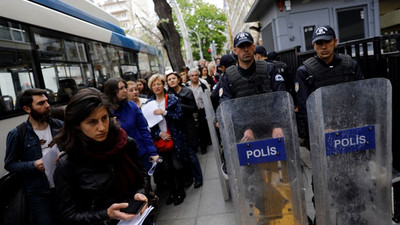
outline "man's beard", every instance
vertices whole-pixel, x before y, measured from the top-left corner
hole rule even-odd
[[[31,108],[31,112],[30,115],[34,120],[42,122],[47,121],[48,121],[48,118],[49,120],[51,114],[50,109],[49,109],[42,113],[40,113],[37,111]]]

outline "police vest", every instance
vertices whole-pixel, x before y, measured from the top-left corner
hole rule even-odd
[[[254,74],[248,77],[245,77],[240,74],[237,66],[234,65],[227,68],[226,74],[231,82],[229,86],[230,86],[234,98],[249,96],[263,93],[272,92],[272,88],[271,86],[268,65],[265,61],[260,61],[256,60],[256,70]]]
[[[320,87],[337,84],[351,81],[355,80],[355,74],[352,67],[352,59],[349,55],[339,54],[340,60],[341,58],[341,63],[340,63],[334,67],[330,68],[326,67],[327,66],[321,64],[315,57],[310,58],[303,62],[304,65],[310,73],[310,75],[313,78],[314,90]]]

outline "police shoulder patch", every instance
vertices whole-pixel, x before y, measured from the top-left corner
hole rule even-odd
[[[278,73],[275,77],[275,79],[276,81],[283,82],[284,80],[283,76],[279,74]]]
[[[223,93],[223,89],[222,86],[219,90],[219,97],[221,97]]]
[[[297,82],[295,82],[295,92],[298,92],[299,90],[299,83]]]

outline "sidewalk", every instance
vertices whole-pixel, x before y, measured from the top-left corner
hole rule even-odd
[[[207,154],[204,155],[198,154],[198,156],[203,172],[204,179],[202,188],[194,189],[192,184],[192,186],[186,190],[187,196],[182,204],[177,206],[169,205],[165,205],[165,199],[168,197],[166,192],[162,193],[160,197],[160,208],[156,220],[156,225],[232,225],[236,225],[236,224],[232,200],[224,201],[219,179],[218,174],[216,161],[210,145]],[[303,169],[304,169],[303,178],[304,182],[307,182],[306,189],[307,212],[310,217],[313,218],[315,213],[311,200],[312,195],[311,188],[311,162],[308,149],[301,148],[301,154]]]
[[[193,185],[186,190],[186,197],[183,203],[177,206],[171,205],[165,205],[165,199],[167,198],[167,194],[165,191],[160,197],[160,208],[156,220],[156,225],[225,225],[236,225],[232,200],[224,201],[217,170],[217,165],[210,145],[206,154],[205,155],[197,154],[202,168],[204,178],[202,187],[195,189],[194,190]]]
[[[165,199],[168,197],[166,192],[162,193],[160,197],[160,209],[155,221],[156,225],[238,225],[235,220],[234,210],[232,200],[224,201],[219,179],[216,161],[210,145],[207,154],[204,155],[198,154],[198,156],[203,172],[204,179],[202,188],[194,189],[192,184],[192,186],[186,190],[187,196],[182,204],[177,206],[171,205],[165,205]],[[311,200],[313,195],[311,186],[312,168],[310,153],[306,148],[301,147],[300,150],[301,163],[303,168],[303,183],[305,190],[305,197],[308,216],[313,219],[315,215],[315,211]]]

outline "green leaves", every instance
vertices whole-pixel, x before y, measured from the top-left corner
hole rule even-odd
[[[221,54],[223,49],[223,45],[226,41],[226,37],[224,33],[227,27],[227,21],[226,14],[220,9],[213,5],[203,2],[203,0],[177,0],[180,8],[188,30],[192,30],[197,32],[200,37],[202,50],[203,54],[207,61],[212,60],[211,55],[208,51],[213,40],[215,41],[216,45],[217,54]],[[200,59],[198,39],[194,32],[189,32],[189,37],[193,52],[193,56],[196,61]],[[177,23],[175,23],[177,27]]]

